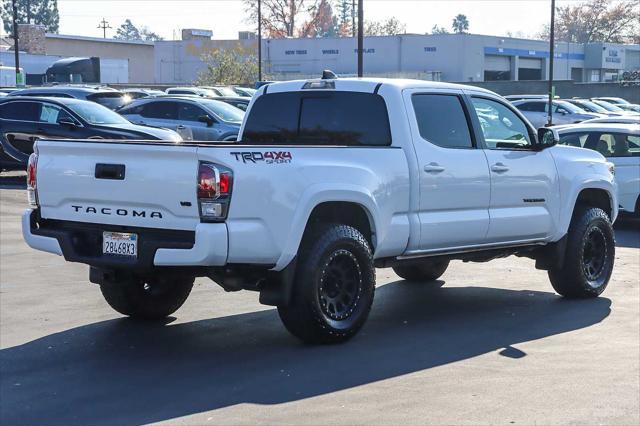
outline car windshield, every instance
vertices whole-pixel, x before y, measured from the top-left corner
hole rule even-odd
[[[583,113],[586,111],[585,110],[575,105],[565,101],[554,101],[554,105],[558,106],[556,107],[561,107],[572,113],[577,114]]]
[[[256,90],[251,88],[246,88],[242,87],[244,88],[237,88],[236,90],[238,93],[247,95],[252,96],[256,93]]]
[[[215,87],[215,91],[216,90],[221,94],[219,95],[229,97],[233,97],[237,96],[237,93],[230,88],[226,87]]]
[[[238,123],[242,122],[245,112],[231,105],[227,104],[223,102],[212,100],[202,100],[198,102],[205,106],[210,110],[218,117],[224,121],[229,122]]]
[[[599,105],[604,108],[608,111],[613,112],[620,112],[624,111],[624,110],[614,105],[607,102],[598,100],[594,100],[593,102]]]
[[[585,100],[574,101],[579,106],[583,107],[583,106],[587,109],[592,112],[600,113],[604,113],[608,112],[606,109],[599,105],[593,102]]]
[[[115,124],[129,124],[128,120],[118,114],[107,108],[98,104],[91,102],[83,102],[80,101],[76,102],[70,102],[66,105],[84,120],[89,123],[94,125]]]

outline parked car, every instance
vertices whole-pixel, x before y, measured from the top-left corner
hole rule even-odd
[[[232,86],[232,90],[237,93],[237,95],[245,97],[253,97],[257,90],[252,88],[234,86],[233,88]]]
[[[589,119],[602,117],[602,115],[588,112],[568,102],[559,100],[552,101],[553,111],[553,121],[555,125],[577,123]],[[548,119],[548,101],[541,99],[527,99],[513,102],[513,105],[520,110],[531,123],[537,128],[544,127]]]
[[[4,87],[0,88],[0,93],[7,95],[20,89],[13,87]]]
[[[247,96],[241,95],[240,95],[230,87],[226,86],[202,86],[202,88],[213,91],[216,95],[216,96],[223,97],[236,97],[241,96],[245,97]]]
[[[166,129],[148,127],[132,124],[123,117],[107,108],[93,102],[68,98],[21,97],[8,96],[0,100],[0,143],[5,155],[1,158],[3,170],[25,168],[29,156],[33,151],[34,140],[42,138],[51,139],[122,139],[159,140],[177,142],[182,140],[176,132]]]
[[[28,191],[31,209],[22,214],[23,235],[28,245],[90,266],[89,280],[100,285],[104,298],[117,312],[134,317],[160,320],[178,309],[188,297],[196,276],[207,276],[228,291],[251,290],[260,292],[260,303],[277,306],[280,317],[290,333],[309,343],[338,343],[353,337],[366,321],[375,293],[375,267],[392,267],[399,276],[420,283],[433,282],[445,272],[451,259],[482,262],[515,254],[536,259],[536,268],[546,270],[554,290],[568,298],[594,298],[605,290],[614,267],[615,247],[612,224],[619,212],[612,167],[598,152],[557,145],[558,133],[546,127],[536,131],[520,112],[500,96],[481,88],[433,82],[365,78],[275,82],[254,96],[238,144],[188,145],[78,143],[41,141],[30,161]],[[477,110],[487,117],[486,126],[480,126]],[[111,179],[118,170],[127,177],[121,181]]]
[[[586,99],[577,99],[565,99],[565,101],[571,103],[588,112],[599,114],[606,116],[616,116],[623,115],[625,114],[609,111],[601,106],[590,100]]]
[[[605,117],[587,120],[583,121],[584,124],[589,123],[609,123],[632,124],[640,124],[640,114],[629,114],[629,115]]]
[[[163,95],[166,93],[160,90],[141,88],[129,88],[121,91],[132,100],[146,97]]]
[[[640,105],[636,104],[619,104],[615,105],[617,106],[625,111],[640,113]]]
[[[533,94],[528,95],[524,94],[525,95],[508,95],[504,97],[506,99],[510,101],[515,101],[529,99],[548,99],[548,94]]]
[[[224,102],[234,106],[235,107],[241,109],[242,111],[246,111],[251,100],[250,98],[244,97],[220,97],[215,99],[215,100]]]
[[[593,102],[602,107],[606,109],[607,111],[615,113],[622,115],[631,114],[634,112],[623,109],[618,105],[599,99],[592,99]]]
[[[11,92],[8,96],[27,96],[44,97],[67,98],[73,98],[91,101],[104,106],[112,110],[118,109],[132,100],[122,92],[106,87],[80,86],[50,86],[48,87],[36,87],[23,89]]]
[[[618,188],[618,200],[621,210],[630,213],[634,213],[640,216],[640,124],[583,123],[582,123],[581,124],[558,128],[560,144],[590,149],[598,152],[615,165],[615,178]]]
[[[184,96],[164,96],[156,98],[144,98],[134,101],[129,105],[118,111],[122,115],[134,123],[169,128],[175,130],[186,140],[209,141],[236,141],[245,112],[222,101],[207,98]]]
[[[607,102],[611,104],[617,105],[630,104],[628,101],[622,98],[618,97],[596,97],[591,99],[596,100],[598,100]]]
[[[166,94],[173,95],[190,95],[204,97],[210,97],[212,98],[220,96],[212,90],[204,88],[198,87],[172,87],[165,90]]]

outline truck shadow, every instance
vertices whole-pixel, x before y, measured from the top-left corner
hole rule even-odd
[[[26,174],[23,172],[16,172],[4,173],[4,172],[0,174],[0,189],[12,189],[23,190],[27,188],[26,181]]]
[[[1,393],[0,420],[2,424],[38,424],[44,420],[50,424],[137,424],[161,421],[243,403],[280,404],[330,393],[451,363],[494,351],[515,361],[528,355],[513,345],[588,327],[605,319],[610,313],[611,300],[604,298],[569,302],[547,292],[465,287],[434,289],[422,284],[400,281],[379,287],[370,320],[358,336],[344,345],[316,347],[303,345],[288,335],[280,323],[275,309],[181,324],[154,325],[118,319],[88,325],[50,335],[25,344],[0,351]]]

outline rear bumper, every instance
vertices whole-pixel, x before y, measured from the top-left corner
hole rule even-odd
[[[226,264],[228,248],[227,228],[225,223],[198,224],[195,231],[181,231],[144,228],[138,228],[41,219],[37,210],[27,210],[23,213],[22,222],[23,236],[28,245],[35,249],[61,255],[68,261],[82,263],[97,267],[108,268],[122,268],[147,269],[156,266],[222,266]],[[102,255],[102,231],[128,232],[139,234],[138,258],[131,259],[114,256]]]

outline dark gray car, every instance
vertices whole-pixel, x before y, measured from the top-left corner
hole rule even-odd
[[[145,98],[134,101],[129,105],[117,111],[133,123],[173,129],[179,133],[185,140],[208,141],[236,141],[245,112],[224,102],[205,98],[183,96],[179,97]]]

